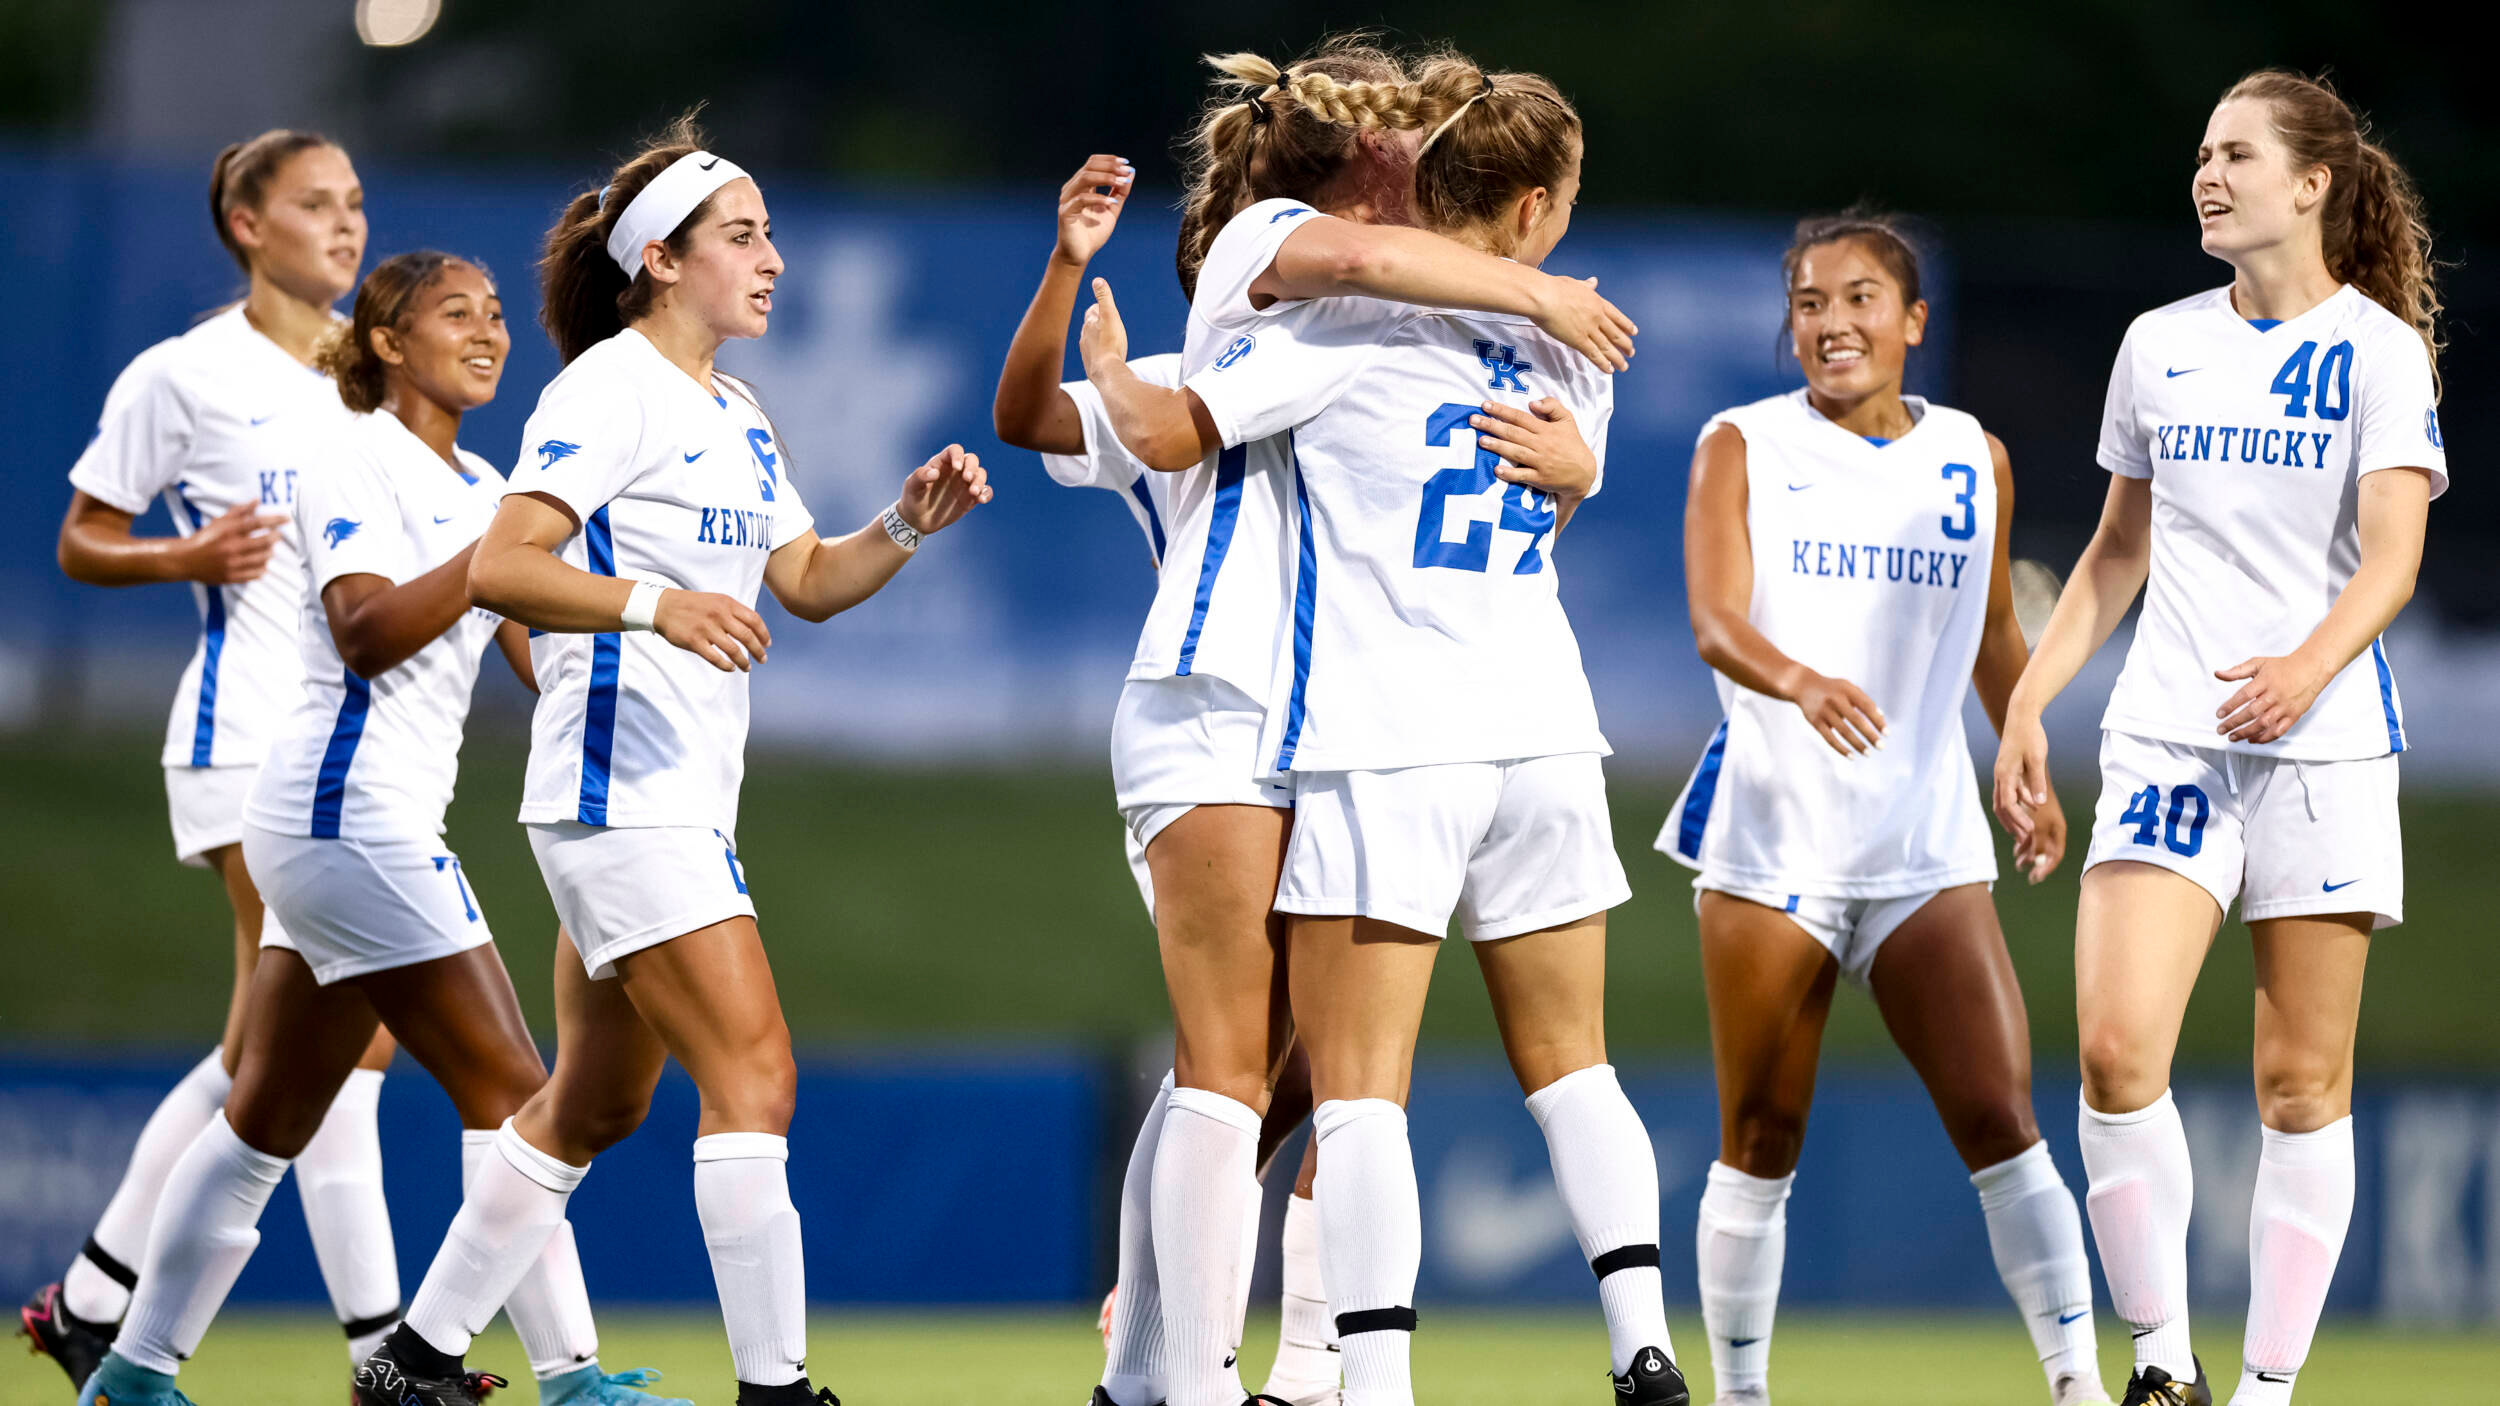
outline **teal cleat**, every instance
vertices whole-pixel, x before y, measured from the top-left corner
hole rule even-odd
[[[80,1388],[77,1406],[195,1406],[176,1388],[174,1375],[144,1369],[114,1353],[108,1353]]]
[[[657,1370],[640,1368],[604,1375],[595,1361],[579,1368],[539,1382],[539,1406],[694,1406],[686,1399],[657,1396],[641,1389],[660,1379],[662,1374]]]

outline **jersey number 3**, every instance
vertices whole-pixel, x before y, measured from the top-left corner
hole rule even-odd
[[[1489,570],[1494,523],[1483,519],[1470,521],[1463,541],[1451,542],[1444,538],[1448,499],[1478,497],[1500,482],[1495,470],[1501,458],[1478,443],[1471,467],[1441,469],[1424,483],[1414,542],[1413,563],[1417,568],[1442,568],[1478,572]],[[1500,499],[1500,529],[1527,533],[1531,540],[1513,569],[1513,575],[1538,574],[1544,564],[1537,544],[1553,527],[1557,516],[1550,498],[1524,485],[1511,485]],[[1448,447],[1452,433],[1481,411],[1475,404],[1444,403],[1429,415],[1424,442],[1431,447]]]

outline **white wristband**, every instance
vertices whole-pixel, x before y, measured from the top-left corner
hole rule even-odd
[[[915,552],[923,535],[905,521],[900,513],[898,504],[886,508],[880,518],[880,524],[890,540],[907,552]]]
[[[646,581],[636,581],[621,611],[621,626],[624,631],[649,631],[653,629],[658,602],[666,588],[657,583]]]

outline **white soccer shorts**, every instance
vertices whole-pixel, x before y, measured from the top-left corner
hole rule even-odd
[[[240,843],[243,838],[243,810],[260,768],[255,765],[203,767],[166,767],[164,771],[171,826],[177,860],[187,867],[210,868],[206,856],[216,849]]]
[[[1296,774],[1295,821],[1276,906],[1282,912],[1319,916],[1363,916],[1430,934],[1445,934],[1454,915],[1467,939],[1486,942],[1543,930],[1609,910],[1631,896],[1614,844],[1600,756],[1591,752],[1503,762],[1458,763],[1391,770]]]
[[[2102,749],[2103,782],[2085,867],[2113,861],[2134,861],[2171,869],[2207,890],[2226,914],[2236,897],[2244,922],[2303,915],[2369,912],[2380,929],[2402,921],[2403,869],[2396,756],[2314,763],[2182,744],[2105,730]]]
[[[492,941],[490,929],[456,855],[436,840],[363,840],[290,836],[247,823],[243,833],[244,858],[273,919],[282,921],[285,940],[273,942],[266,927],[261,945],[289,947],[300,954],[321,984],[452,956]]]
[[[1266,711],[1259,701],[1222,680],[1204,674],[1129,681],[1123,687],[1112,727],[1111,754],[1116,803],[1141,848],[1174,819],[1199,804],[1235,804],[1290,808],[1294,799],[1290,785],[1259,781],[1259,735]]]
[[[1944,890],[1933,889],[1905,895],[1876,898],[1845,898],[1788,893],[1739,887],[1713,880],[1706,874],[1694,880],[1696,912],[1702,891],[1718,892],[1782,912],[1834,956],[1843,977],[1859,987],[1866,987],[1873,962],[1884,940]]]
[[[525,827],[559,920],[573,940],[591,980],[613,978],[617,959],[735,917],[756,914],[733,842],[720,831],[701,827],[602,827],[567,821],[526,823]]]

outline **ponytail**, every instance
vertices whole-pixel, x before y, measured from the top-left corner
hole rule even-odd
[[[350,411],[361,414],[377,410],[387,398],[387,365],[373,347],[373,332],[378,329],[406,330],[418,295],[438,281],[446,270],[455,266],[473,267],[493,281],[482,263],[435,250],[419,250],[391,256],[367,274],[356,292],[351,319],[334,322],[315,347],[313,367],[334,380],[341,400]]]
[[[574,196],[548,232],[538,268],[541,294],[540,320],[565,365],[649,311],[659,291],[644,269],[629,278],[606,252],[607,240],[623,210],[647,185],[676,160],[707,145],[694,111],[687,111],[614,170],[603,188]],[[705,219],[713,202],[707,197],[669,235],[664,244],[675,254],[684,255],[690,233]]]
[[[2279,68],[2254,72],[2233,85],[2221,101],[2248,98],[2263,101],[2295,167],[2325,166],[2330,176],[2322,217],[2324,254],[2330,273],[2414,327],[2430,355],[2436,384],[2438,356],[2446,344],[2439,323],[2443,311],[2423,202],[2410,177],[2391,154],[2371,140],[2367,122],[2325,82]]]
[[[250,271],[249,253],[233,236],[228,217],[235,208],[261,209],[269,185],[288,160],[302,151],[337,145],[317,132],[274,128],[246,141],[226,145],[214,159],[208,193],[208,204],[216,237],[247,275]]]
[[[1577,112],[1548,79],[1529,73],[1488,73],[1465,57],[1447,53],[1426,61],[1415,81],[1425,108],[1446,114],[1430,130],[1419,153],[1414,174],[1417,217],[1427,227],[1446,234],[1497,220],[1524,191],[1557,186],[1569,171],[1582,143],[1582,124]]]

